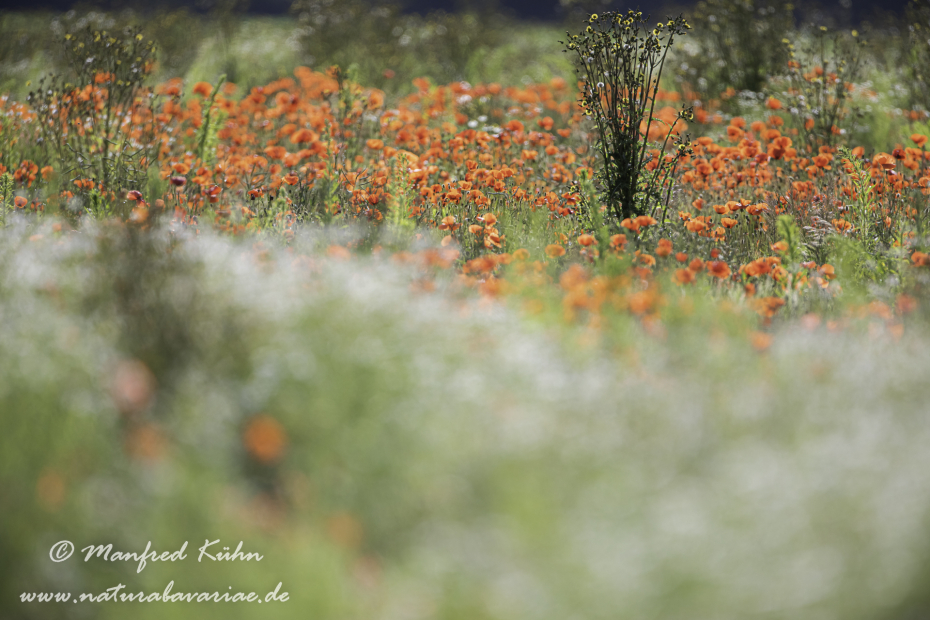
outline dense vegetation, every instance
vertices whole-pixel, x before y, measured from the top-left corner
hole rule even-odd
[[[844,28],[798,18],[783,2],[706,0],[690,15],[668,18],[600,10],[562,28],[513,22],[487,14],[409,16],[388,5],[298,0],[288,21],[239,17],[227,3],[210,14],[0,16],[0,212],[0,613],[5,618],[135,617],[488,618],[642,617],[905,618],[926,614],[930,557],[930,419],[926,417],[930,300],[929,11],[915,2],[901,21]],[[160,592],[173,579],[175,591],[271,591],[281,581],[291,598],[268,612],[247,604],[24,603],[22,592]],[[190,541],[188,561],[150,564],[48,559],[58,540],[173,551]],[[264,554],[262,563],[196,563],[203,538]]]

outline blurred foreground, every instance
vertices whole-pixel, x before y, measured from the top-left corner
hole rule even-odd
[[[90,226],[68,235],[19,223],[0,232],[0,470],[2,477],[0,615],[5,618],[361,618],[736,618],[906,618],[925,614],[930,532],[930,434],[927,336],[917,328],[900,342],[876,328],[833,333],[819,325],[783,326],[765,354],[728,332],[744,320],[717,304],[671,300],[664,336],[649,335],[631,318],[608,350],[584,330],[542,331],[501,304],[487,304],[440,277],[434,293],[410,293],[422,263],[325,255],[332,240],[304,233],[290,250],[225,237]],[[128,592],[160,592],[174,579],[174,592],[272,591],[280,581],[291,600],[269,609],[238,603],[21,603],[21,592],[102,593],[121,582]],[[130,551],[174,551],[189,540],[188,560],[136,568],[137,562],[50,561],[49,549],[60,539]],[[207,538],[265,555],[261,562],[196,563],[197,550]]]

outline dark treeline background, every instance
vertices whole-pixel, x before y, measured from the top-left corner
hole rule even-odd
[[[560,21],[571,15],[572,9],[587,8],[592,10],[617,9],[638,9],[658,17],[668,13],[687,12],[697,0],[596,0],[581,2],[574,0],[398,0],[393,3],[399,5],[404,12],[426,14],[436,11],[452,12],[467,11],[498,12],[513,18],[552,21]],[[192,2],[173,0],[90,1],[84,0],[37,0],[30,2],[11,0],[0,0],[0,11],[30,11],[41,10],[61,12],[73,9],[117,11],[127,9],[142,13],[185,8],[193,12],[209,13],[222,4],[243,12],[259,15],[286,15],[292,6],[290,0],[199,0]],[[794,3],[799,19],[829,18],[839,24],[854,24],[866,20],[882,19],[883,14],[890,13],[900,15],[907,4],[907,0],[885,0],[879,3],[869,0],[825,0],[817,1],[799,0]]]

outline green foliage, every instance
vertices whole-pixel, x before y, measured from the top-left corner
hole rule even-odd
[[[902,42],[906,46],[902,54],[902,65],[906,78],[903,83],[909,93],[909,102],[912,107],[930,111],[930,4],[916,0],[911,0],[906,10],[905,19],[907,36],[902,38]]]
[[[209,25],[215,25],[215,21],[211,20],[206,23],[203,17],[181,5],[179,8],[161,10],[151,15],[132,15],[132,22],[142,25],[147,36],[155,42],[158,55],[156,75],[162,78],[176,77],[185,75],[195,61],[200,42],[210,33]]]
[[[216,98],[227,77],[224,73],[219,78],[210,95],[204,103],[203,117],[196,140],[197,148],[197,158],[207,167],[211,166],[215,157],[215,152],[217,144],[217,132],[223,121],[224,114],[213,109]]]
[[[598,136],[597,149],[602,161],[600,177],[604,199],[616,221],[653,212],[664,202],[666,207],[671,178],[680,157],[689,152],[688,141],[675,133],[674,126],[654,117],[656,98],[666,59],[676,36],[683,35],[690,26],[680,17],[651,27],[641,13],[631,11],[625,14],[613,12],[592,15],[585,30],[562,43],[576,59],[576,70],[583,83],[581,103],[585,113],[594,122]],[[659,162],[651,173],[646,168],[656,155],[646,152],[650,142],[651,128],[665,123],[664,140],[659,141]],[[683,108],[675,120],[692,118],[691,108]],[[672,142],[677,147],[670,159],[664,156],[665,150]]]
[[[248,8],[249,0],[205,0],[203,6],[209,10],[209,18],[220,44],[222,64],[222,70],[234,84],[239,82],[243,72],[248,71],[247,67],[240,66],[238,57],[232,53],[233,44],[241,25],[242,16]]]
[[[7,213],[14,208],[14,180],[12,175],[8,173],[4,173],[0,178],[0,225],[5,224]]]
[[[787,56],[782,42],[794,25],[792,5],[784,0],[703,0],[695,7],[692,18],[696,31],[694,52],[684,56],[685,66],[680,65],[675,72],[694,90],[709,98],[716,98],[729,89],[759,92],[763,90],[769,77],[783,73]]]
[[[514,24],[508,30],[506,37],[499,38],[495,35],[494,44],[490,46],[479,46],[473,50],[466,71],[465,77],[471,84],[496,82],[505,85],[518,85],[530,80],[534,83],[545,83],[556,77],[566,78],[572,74],[573,68],[570,60],[551,44],[560,31],[557,27],[542,24],[530,26],[526,24]]]
[[[777,230],[780,237],[788,246],[784,256],[788,259],[789,264],[796,267],[801,261],[804,250],[801,234],[797,224],[791,215],[783,214],[778,217],[776,221]]]
[[[362,83],[388,91],[408,90],[411,80],[418,77],[428,78],[440,84],[465,79],[477,60],[507,40],[506,21],[490,12],[454,13],[435,12],[424,18],[415,14],[404,14],[398,4],[390,2],[373,3],[359,0],[295,0],[290,10],[297,18],[304,62],[319,70],[331,65],[346,67],[355,64],[358,68],[358,78]]]
[[[837,275],[843,283],[845,300],[850,303],[863,302],[867,297],[867,283],[875,281],[868,277],[875,263],[873,255],[868,252],[862,243],[853,237],[841,235],[832,235],[830,244],[831,250],[830,262],[836,266]]]
[[[8,92],[19,89],[23,83],[32,77],[30,69],[34,60],[42,57],[44,48],[48,38],[47,27],[49,16],[42,14],[37,20],[33,14],[0,11],[0,92]]]
[[[387,188],[387,192],[392,197],[392,201],[388,206],[389,221],[396,235],[407,238],[415,232],[415,222],[410,216],[410,209],[415,191],[404,173],[404,167],[407,161],[403,158],[395,158]]]

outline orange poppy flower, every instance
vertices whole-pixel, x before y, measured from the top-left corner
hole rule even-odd
[[[578,241],[579,244],[586,247],[593,245],[597,242],[596,238],[592,235],[586,233],[579,236]]]
[[[265,148],[263,152],[270,158],[274,160],[283,160],[286,154],[287,154],[287,150],[282,146],[270,146]]]
[[[918,302],[915,298],[905,294],[900,294],[896,299],[896,308],[899,314],[903,315],[914,312],[918,306]]]
[[[708,271],[711,275],[720,279],[725,279],[731,276],[731,270],[725,261],[711,261],[707,267]]]
[[[278,460],[282,457],[287,445],[287,439],[283,427],[272,417],[265,415],[257,415],[249,422],[243,434],[243,442],[246,449],[251,456],[262,463],[269,464]]]
[[[320,137],[314,132],[307,128],[303,129],[300,129],[292,133],[289,138],[290,142],[294,144],[310,143],[315,141]]]
[[[556,244],[549,244],[545,249],[545,254],[551,258],[557,258],[565,255],[566,252],[564,247],[560,245]]]
[[[667,239],[660,239],[655,252],[657,256],[664,258],[669,256],[672,253],[673,247],[671,240]]]
[[[612,249],[618,250],[622,250],[627,242],[627,237],[623,234],[616,234],[611,236],[610,241],[610,245]]]
[[[222,190],[218,185],[212,185],[203,191],[203,194],[206,195],[211,203],[216,203]]]
[[[675,271],[673,278],[678,285],[682,285],[694,282],[695,280],[695,272],[690,269],[680,268]]]
[[[459,226],[456,222],[455,216],[450,215],[443,218],[439,226],[440,230],[446,230],[455,231]]]
[[[785,300],[778,297],[771,296],[755,300],[754,305],[756,312],[765,317],[768,318],[772,317],[778,309],[785,305]]]
[[[841,219],[832,219],[831,222],[837,231],[842,233],[850,230],[853,228],[852,224],[844,219],[840,218]]]
[[[765,260],[760,258],[744,266],[742,270],[745,274],[751,277],[756,277],[770,273],[771,267]]]
[[[370,93],[368,103],[368,109],[374,109],[382,107],[385,99],[383,91],[375,90]]]
[[[915,251],[911,256],[912,263],[916,266],[930,266],[930,255],[919,251]]]
[[[213,89],[212,85],[207,82],[202,81],[195,84],[192,90],[193,94],[199,95],[203,97],[207,97],[211,94]]]
[[[761,332],[753,332],[750,336],[750,341],[752,345],[756,350],[761,352],[766,350],[771,346],[773,338],[772,335]]]
[[[466,263],[464,269],[465,273],[490,273],[497,268],[497,261],[492,256],[486,255],[471,260]]]
[[[642,315],[649,311],[653,306],[655,302],[655,294],[649,290],[637,292],[629,296],[628,301],[629,308],[631,312],[637,315]]]
[[[743,137],[744,133],[740,128],[731,125],[727,127],[727,133],[728,139],[732,142],[738,142]]]
[[[887,153],[877,153],[873,158],[872,165],[876,168],[880,168],[886,171],[893,170],[896,166],[896,162],[894,157]]]
[[[127,453],[135,459],[143,461],[155,461],[159,459],[165,451],[166,441],[163,435],[155,425],[151,424],[144,424],[133,429],[126,438],[125,447]]]

